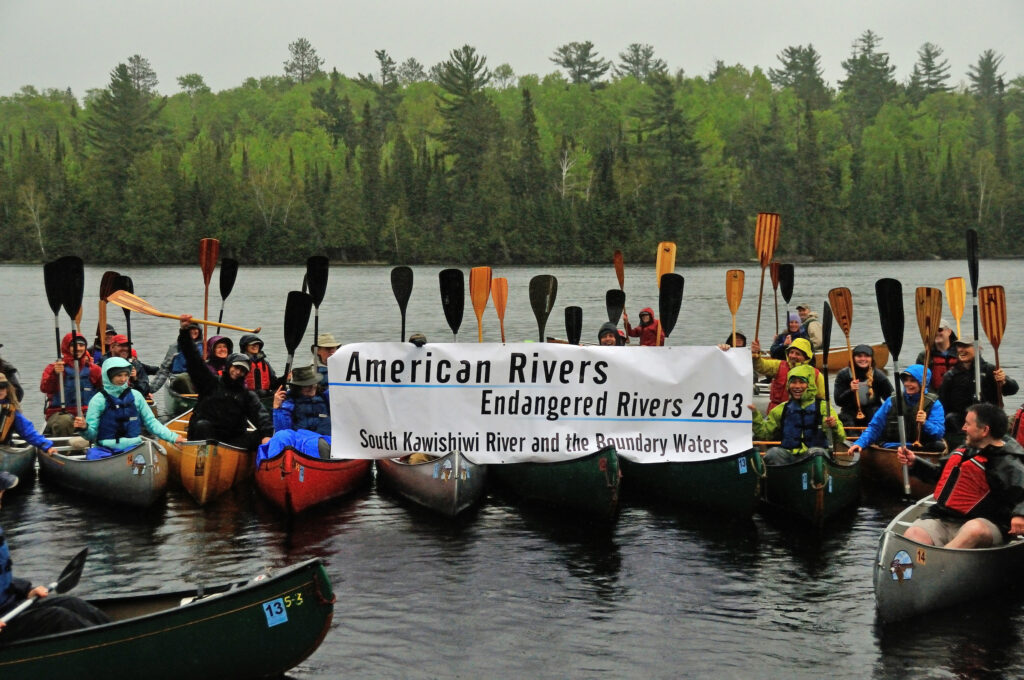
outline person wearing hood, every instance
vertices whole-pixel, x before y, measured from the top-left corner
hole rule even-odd
[[[661,327],[660,321],[654,318],[653,308],[645,307],[639,312],[640,326],[634,328],[630,324],[627,313],[624,310],[622,317],[626,335],[632,337],[640,337],[640,346],[653,346],[664,345],[664,341],[666,336]]]
[[[313,365],[294,368],[287,393],[282,385],[274,395],[273,421],[275,433],[285,430],[308,430],[328,437],[331,432],[330,407],[328,392],[319,390],[320,378]]]
[[[0,372],[0,445],[9,445],[13,435],[17,435],[29,444],[50,453],[55,450],[53,442],[39,434],[32,423],[22,414],[19,400],[6,374]]]
[[[610,322],[605,322],[600,328],[598,332],[598,344],[605,346],[621,346],[625,344],[625,338],[620,335],[616,325]]]
[[[87,459],[94,460],[104,458],[134,448],[142,442],[142,425],[151,434],[173,444],[181,438],[157,420],[140,392],[131,388],[129,383],[132,366],[128,361],[120,357],[110,357],[101,366],[103,385],[101,391],[92,398],[85,418],[75,418],[75,426],[81,436],[98,444],[89,450]]]
[[[849,367],[845,367],[838,372],[834,385],[834,400],[840,411],[840,418],[846,427],[863,427],[867,425],[881,404],[894,393],[894,388],[884,372],[875,367],[874,352],[870,345],[862,344],[853,348],[853,373]],[[863,417],[857,418],[858,406]]]
[[[802,327],[799,315],[795,312],[790,312],[788,318],[786,330],[778,334],[771,345],[769,353],[772,359],[783,360],[786,358],[786,351],[793,341],[799,338],[809,339],[805,329]]]
[[[963,426],[968,406],[975,403],[975,360],[980,361],[981,388],[980,393],[982,402],[994,404],[998,401],[997,385],[1001,385],[1001,393],[1004,397],[1016,394],[1019,388],[1018,383],[1006,375],[1005,371],[976,356],[976,351],[972,341],[959,339],[953,343],[957,353],[957,363],[946,372],[938,393],[946,415],[946,432],[959,432]]]
[[[246,375],[245,383],[247,388],[255,391],[258,397],[263,398],[272,394],[279,383],[278,377],[267,359],[263,350],[264,342],[255,334],[242,335],[239,341],[239,348],[250,359],[251,371]]]
[[[801,328],[806,336],[810,341],[812,348],[814,352],[820,351],[822,346],[822,325],[816,313],[811,310],[806,304],[799,304],[796,308],[798,314],[801,321]]]
[[[830,432],[832,442],[841,441],[845,436],[845,431],[836,413],[829,404],[819,397],[815,384],[814,368],[802,364],[788,371],[787,385],[789,399],[773,408],[764,417],[752,404],[754,438],[762,440],[780,440],[780,445],[769,448],[764,457],[765,465],[780,465],[793,462],[808,454],[821,452],[828,453]]]
[[[206,364],[211,373],[215,375],[221,375],[228,366],[228,356],[233,353],[234,343],[229,337],[220,335],[215,335],[208,338],[206,342],[207,352]]]
[[[189,375],[198,395],[198,400],[189,423],[188,440],[215,440],[247,450],[254,450],[261,443],[266,443],[273,434],[273,424],[270,416],[254,392],[245,387],[244,380],[250,369],[249,359],[243,354],[229,354],[225,361],[226,369],[218,376],[211,373],[196,347],[185,324],[179,332],[178,348],[185,355]],[[186,323],[192,320],[188,314],[179,317]],[[256,430],[249,431],[248,426],[251,421]]]
[[[150,381],[151,393],[154,394],[160,390],[164,383],[171,379],[171,388],[180,394],[195,392],[187,375],[187,366],[184,356],[178,349],[177,341],[169,346],[164,358],[154,378]],[[202,330],[199,324],[190,321],[182,326],[188,329],[191,338],[198,352],[202,353]]]
[[[24,400],[24,391],[20,383],[18,375],[18,369],[12,364],[4,359],[0,358],[0,372],[7,376],[7,380],[10,382],[13,393],[19,401]],[[0,349],[4,345],[0,343]]]
[[[783,361],[760,357],[760,346],[756,338],[751,344],[751,351],[754,371],[771,378],[768,411],[787,399],[788,372],[795,366],[804,365],[810,365],[813,355],[810,342],[805,338],[797,338],[787,351],[787,358]],[[813,369],[815,374],[813,379],[817,394],[824,394],[825,386],[823,377],[817,369]]]
[[[83,336],[68,332],[61,342],[62,359],[47,365],[43,372],[40,384],[40,391],[46,395],[46,403],[44,411],[46,422],[43,433],[53,436],[69,436],[74,434],[74,417],[85,414],[91,399],[102,386],[100,367],[94,363],[87,350],[87,341]],[[77,373],[82,407],[82,414],[78,414],[75,376]]]
[[[945,373],[958,362],[957,352],[955,344],[959,339],[946,319],[941,319],[929,354],[929,372],[931,377],[928,389],[937,393],[941,387]],[[922,350],[916,359],[916,363],[923,364],[925,359],[925,354]]]
[[[104,358],[104,363],[108,358],[118,357],[127,360],[132,368],[129,383],[132,389],[138,390],[144,397],[151,398],[152,392],[148,374],[143,365],[132,353],[131,344],[126,336],[118,333],[110,338],[108,346],[108,353]]]
[[[945,416],[942,404],[934,393],[928,392],[922,396],[922,386],[925,382],[925,368],[920,364],[913,364],[902,371],[899,377],[902,384],[904,431],[908,442],[915,441],[920,426],[920,450],[941,452],[945,450]],[[894,396],[882,403],[861,435],[848,450],[852,454],[857,453],[866,446],[878,444],[886,448],[896,448],[900,447],[898,414],[893,402]],[[918,410],[923,397],[923,408]]]

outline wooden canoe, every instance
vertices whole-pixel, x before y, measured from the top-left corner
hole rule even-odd
[[[840,350],[834,346],[829,354],[828,367],[829,373],[835,375],[839,370],[849,367],[849,355],[844,349]],[[883,343],[875,343],[870,345],[873,349],[875,364],[877,368],[882,369],[886,366],[889,360],[890,353],[887,346]],[[823,371],[822,364],[823,353],[817,352],[814,357],[815,361],[815,367]]]
[[[833,456],[823,453],[808,454],[793,462],[781,465],[766,465],[766,474],[763,486],[763,500],[768,509],[778,509],[798,517],[820,528],[833,516],[843,510],[857,504],[860,494],[860,455],[840,452]]]
[[[871,446],[862,448],[861,455],[862,481],[864,485],[893,495],[904,497],[903,466],[898,462],[896,450],[877,446]],[[933,493],[936,484],[925,482],[910,474],[910,498],[921,499]],[[915,455],[930,462],[940,465],[948,453],[915,451]]]
[[[214,440],[196,441],[185,440],[175,444],[167,444],[170,478],[179,482],[200,506],[215,499],[239,483],[250,478],[253,473],[255,452],[246,450]],[[193,411],[188,411],[167,423],[168,428],[183,437],[187,436],[188,423]]]
[[[13,440],[10,446],[0,446],[0,471],[8,472],[18,477],[23,482],[27,482],[35,473],[35,448],[30,445],[19,440]],[[16,491],[21,485],[14,487]]]
[[[447,455],[413,463],[409,462],[408,457],[376,460],[377,480],[401,496],[419,505],[449,517],[453,517],[477,503],[484,496],[488,467],[471,462],[460,452],[452,452]]]
[[[761,494],[761,482],[766,471],[760,453],[752,449],[747,451],[712,460],[688,462],[639,463],[621,459],[624,489],[631,495],[656,498],[681,506],[707,510],[732,517],[750,517],[758,505]]]
[[[261,461],[255,472],[255,481],[260,492],[274,504],[289,513],[298,513],[316,504],[345,495],[369,481],[372,464],[372,460],[315,458],[289,447],[273,458]]]
[[[586,516],[607,519],[615,516],[618,506],[621,478],[618,455],[613,447],[607,447],[599,451],[573,460],[546,463],[538,462],[507,463],[489,465],[489,475],[524,500],[571,511]]]
[[[91,603],[107,613],[113,622],[67,633],[19,641],[0,648],[0,676],[7,678],[45,678],[49,680],[79,680],[144,677],[148,680],[219,680],[225,678],[278,677],[304,660],[318,648],[328,631],[332,620],[335,597],[326,572],[317,558],[251,579],[206,588],[91,599]]]
[[[144,437],[140,445],[127,451],[97,460],[86,460],[86,450],[72,452],[67,446],[54,453],[36,450],[42,477],[66,488],[107,501],[141,507],[149,507],[162,498],[166,490],[169,473],[168,457],[163,445]]]
[[[924,498],[900,513],[885,529],[880,538],[875,562],[873,579],[877,613],[883,621],[898,621],[957,604],[976,601],[994,594],[1005,595],[1009,587],[1018,582],[1024,567],[1024,539],[1015,539],[996,547],[976,549],[950,549],[925,545],[905,538],[904,531],[934,503],[934,498]]]

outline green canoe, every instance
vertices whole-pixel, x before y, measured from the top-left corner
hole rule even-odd
[[[114,619],[112,623],[70,632],[25,640],[0,648],[0,676],[6,680],[25,678],[81,680],[123,678],[210,680],[277,677],[303,661],[317,649],[330,627],[335,597],[321,561],[314,559],[267,575],[205,589],[103,598],[90,601]]]
[[[572,460],[546,463],[532,462],[494,464],[488,465],[488,474],[523,500],[535,502],[597,518],[610,518],[615,516],[618,506],[621,476],[618,457],[614,448],[608,447],[597,452]]]
[[[806,455],[791,463],[780,465],[768,465],[763,487],[763,501],[768,510],[779,509],[804,519],[819,528],[834,515],[858,503],[860,494],[860,456],[838,451],[834,457],[824,453]]]

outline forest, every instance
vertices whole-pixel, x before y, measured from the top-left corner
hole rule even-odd
[[[572,42],[553,49],[549,74],[517,74],[509,64],[489,66],[485,55],[466,44],[429,69],[410,57],[399,64],[386,50],[377,51],[378,73],[347,75],[325,68],[314,47],[303,37],[288,45],[281,75],[249,78],[238,87],[213,93],[198,72],[176,76],[180,92],[162,97],[157,75],[141,54],[113,67],[108,87],[83,93],[29,86],[0,99],[0,229],[5,247],[0,262],[39,262],[74,253],[90,263],[193,263],[199,238],[218,237],[222,253],[252,264],[296,264],[317,253],[339,263],[581,264],[608,261],[617,249],[630,261],[653,260],[658,241],[675,241],[680,262],[753,260],[753,231],[757,212],[778,212],[783,220],[776,259],[829,261],[963,256],[965,228],[977,229],[987,255],[1024,255],[1024,75],[1002,73],[1002,55],[986,49],[964,74],[953,74],[940,46],[922,44],[909,79],[899,83],[881,36],[865,30],[842,62],[844,76],[834,87],[824,81],[820,55],[812,44],[783,47],[768,69],[718,62],[707,75],[672,71],[649,45],[632,43],[613,60],[601,57],[591,42]]]

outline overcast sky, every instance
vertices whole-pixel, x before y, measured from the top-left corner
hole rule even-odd
[[[992,0],[949,2],[942,0],[525,0],[387,0],[284,0],[0,0],[0,96],[12,94],[27,84],[40,89],[71,87],[76,96],[109,85],[109,71],[135,53],[147,58],[160,79],[159,90],[167,95],[178,91],[176,77],[195,71],[216,91],[236,87],[249,76],[281,75],[288,44],[300,36],[308,39],[326,63],[346,75],[378,72],[373,50],[385,48],[398,63],[413,56],[427,68],[444,59],[452,49],[468,43],[487,58],[490,68],[508,62],[516,73],[545,74],[558,69],[549,59],[557,46],[573,41],[592,41],[600,56],[613,60],[631,43],[649,43],[673,71],[681,68],[689,75],[706,74],[717,60],[766,69],[777,65],[777,54],[787,46],[812,43],[821,55],[826,79],[835,87],[854,39],[868,28],[880,35],[902,82],[910,74],[919,47],[928,40],[943,49],[957,84],[982,51],[990,48],[1005,56],[1002,67],[1009,80],[1024,73],[1024,0]]]

